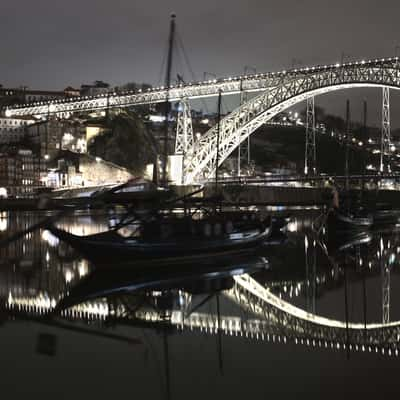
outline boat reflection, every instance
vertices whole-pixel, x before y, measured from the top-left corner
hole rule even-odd
[[[0,269],[0,291],[1,319],[3,323],[15,323],[22,319],[66,329],[78,329],[84,334],[104,335],[111,339],[126,340],[109,331],[112,326],[142,327],[159,330],[168,327],[169,334],[212,335],[218,333],[250,340],[303,345],[316,349],[323,348],[348,352],[358,351],[373,352],[391,356],[398,355],[398,343],[400,339],[400,322],[390,316],[390,275],[396,274],[400,263],[400,231],[374,231],[349,237],[327,244],[326,237],[318,238],[309,231],[288,231],[286,243],[263,247],[257,255],[203,261],[199,264],[156,266],[150,269],[137,263],[132,267],[114,264],[108,268],[98,268],[42,230],[20,239],[18,243],[2,249],[2,265]],[[342,291],[349,285],[363,283],[368,279],[378,279],[382,293],[381,305],[382,315],[366,318],[365,314],[353,316],[329,315],[319,305],[319,300],[332,295],[337,303],[344,304]],[[86,220],[82,225],[91,224],[90,231],[107,229],[100,220],[97,228],[93,220],[85,216]],[[11,230],[13,225],[8,218],[7,225]],[[68,220],[63,223],[68,229]],[[22,219],[28,224],[33,221]]]

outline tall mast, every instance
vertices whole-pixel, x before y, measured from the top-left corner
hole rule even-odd
[[[166,92],[165,111],[164,134],[164,141],[162,159],[162,186],[165,187],[168,185],[167,169],[168,153],[169,129],[169,118],[170,110],[169,95],[169,91],[171,83],[171,72],[172,66],[173,50],[175,31],[175,20],[176,16],[173,12],[171,15],[169,36],[168,47],[167,70],[166,71],[165,86],[167,93]]]
[[[351,142],[350,135],[350,102],[348,99],[346,102],[346,139],[345,160],[345,189],[348,190],[349,188],[349,160],[350,140]]]
[[[363,102],[363,127],[364,133],[363,131],[364,138],[364,142],[366,142],[368,137],[367,130],[367,102],[365,99]],[[366,154],[365,149],[362,153],[362,166],[363,170],[362,175],[365,175],[366,165]],[[365,188],[365,179],[363,179],[362,182],[362,193],[364,192]]]

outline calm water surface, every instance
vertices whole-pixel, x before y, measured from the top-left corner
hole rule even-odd
[[[334,239],[326,234],[318,238],[309,229],[313,215],[293,213],[287,231],[264,246],[257,255],[232,259],[211,268],[193,265],[195,276],[183,281],[175,265],[173,277],[162,272],[141,277],[142,287],[137,289],[139,276],[134,268],[120,272],[111,263],[108,272],[103,272],[46,230],[38,230],[0,249],[0,310],[1,392],[6,399],[39,398],[46,399],[97,398],[200,399],[257,397],[262,398],[381,398],[383,394],[396,393],[399,369],[400,313],[399,290],[400,234],[394,229],[371,232],[360,236]],[[81,212],[60,221],[58,225],[76,234],[84,235],[107,230],[109,221],[108,214]],[[0,213],[0,239],[25,228],[47,216],[37,213]],[[110,290],[130,286],[130,292],[107,294]],[[55,311],[62,299],[70,301],[70,307]]]

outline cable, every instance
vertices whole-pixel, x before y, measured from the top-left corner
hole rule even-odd
[[[163,59],[161,66],[161,67],[158,77],[159,75],[159,77],[158,81],[157,86],[160,86],[163,81],[163,73],[165,68],[168,52],[168,42],[164,52]]]
[[[190,61],[185,49],[181,35],[180,36],[178,29],[176,33],[178,47],[179,46],[183,54],[184,59],[187,65],[189,71],[191,75],[193,81],[199,81],[196,76],[190,63]],[[208,115],[209,114],[209,110],[205,101],[202,97],[201,101]]]

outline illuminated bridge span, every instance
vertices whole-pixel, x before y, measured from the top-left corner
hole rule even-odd
[[[237,94],[243,91],[248,92],[257,92],[281,86],[283,80],[297,80],[309,77],[321,82],[325,80],[324,75],[332,71],[337,80],[331,84],[342,84],[344,76],[341,79],[340,75],[353,75],[352,82],[357,83],[369,82],[379,85],[386,85],[397,87],[397,66],[398,58],[382,59],[311,67],[286,71],[264,73],[239,76],[171,86],[169,92],[169,101],[173,102],[183,99],[192,99],[217,96],[221,90],[223,95]],[[112,108],[130,107],[132,106],[165,102],[167,98],[167,91],[165,87],[148,88],[144,91],[139,90],[135,92],[111,93],[90,97],[80,97],[63,100],[54,100],[30,103],[7,107],[5,112],[9,116],[44,116],[55,115],[62,117],[72,113],[101,110]],[[395,75],[389,80],[383,70]]]
[[[305,71],[294,71],[281,75],[278,81],[260,94],[245,103],[220,121],[219,152],[217,152],[217,138],[218,127],[213,127],[195,143],[192,151],[187,159],[184,174],[187,183],[207,181],[213,177],[216,169],[217,153],[219,165],[232,153],[234,149],[258,128],[286,109],[308,99],[313,98],[317,95],[339,90],[361,87],[387,87],[400,88],[399,64],[397,58],[375,62],[362,62],[332,66],[324,68],[311,68]]]
[[[189,84],[180,84],[169,89],[163,88],[154,88],[144,92],[116,94],[105,94],[97,97],[50,101],[12,107],[6,109],[6,115],[11,116],[31,115],[48,117],[52,115],[67,117],[72,113],[164,102],[167,98],[171,101],[176,101],[216,96],[220,93],[227,95],[245,92],[262,92],[244,103],[221,121],[220,128],[219,165],[231,154],[233,150],[259,127],[284,110],[300,102],[313,98],[317,95],[343,89],[366,87],[400,88],[399,62],[397,58],[354,62],[350,63],[320,66],[272,73],[248,75]],[[183,174],[185,184],[208,181],[215,173],[217,158],[217,127],[213,127],[204,135],[184,152],[186,156]],[[386,137],[385,146],[389,143]],[[388,95],[386,97],[388,106]]]

